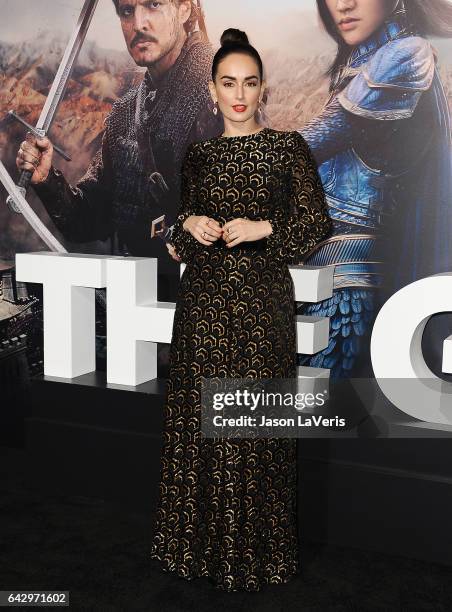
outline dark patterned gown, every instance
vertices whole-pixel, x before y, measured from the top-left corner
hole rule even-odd
[[[296,511],[296,438],[206,438],[200,431],[200,377],[243,378],[290,378],[296,376],[296,332],[294,290],[288,264],[294,264],[331,230],[322,186],[314,160],[304,139],[298,132],[283,132],[265,128],[255,134],[211,139],[189,145],[182,168],[181,207],[172,238],[176,252],[187,265],[181,278],[174,319],[165,418],[161,478],[155,535],[152,544],[151,556],[160,560],[165,571],[171,571],[186,579],[207,575],[218,588],[226,590],[259,590],[264,584],[286,583],[299,569]],[[207,247],[181,227],[188,216],[204,214],[218,220],[221,225],[235,218],[270,221],[273,230],[269,237],[228,248],[221,238]]]

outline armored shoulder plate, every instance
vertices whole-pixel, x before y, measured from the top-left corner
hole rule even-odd
[[[390,41],[382,47],[364,64],[360,67],[360,71],[338,95],[339,102],[345,109],[354,114],[374,119],[387,120],[404,119],[412,116],[421,95],[431,87],[435,68],[435,59],[433,49],[427,40],[418,36],[411,36]]]

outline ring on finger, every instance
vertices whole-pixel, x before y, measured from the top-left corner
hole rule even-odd
[[[202,238],[205,239],[205,234],[206,234],[205,230],[202,234]]]

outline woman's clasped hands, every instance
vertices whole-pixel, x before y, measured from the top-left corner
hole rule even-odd
[[[272,232],[272,228],[269,222],[265,220],[261,221],[254,221],[244,218],[237,218],[227,222],[222,226],[214,219],[205,215],[191,215],[183,222],[183,229],[191,233],[194,238],[203,245],[208,246],[220,239],[226,241],[226,247],[230,248],[242,242],[246,242],[258,240],[266,237]],[[171,255],[176,261],[180,261],[173,246],[168,245],[168,249]]]

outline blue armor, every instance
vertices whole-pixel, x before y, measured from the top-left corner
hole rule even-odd
[[[330,341],[327,348],[313,356],[299,356],[299,364],[331,369],[331,377],[371,375],[369,348],[371,327],[379,304],[401,286],[430,273],[442,271],[450,265],[447,229],[452,227],[450,210],[442,217],[440,194],[435,212],[428,209],[432,202],[427,196],[426,171],[433,164],[438,189],[451,191],[450,134],[448,105],[435,63],[434,50],[427,40],[408,31],[399,20],[385,22],[380,30],[353,50],[346,65],[342,67],[331,87],[331,95],[321,114],[300,130],[316,158],[334,226],[333,235],[315,247],[304,260],[307,265],[335,266],[333,298],[316,304],[302,304],[299,313],[331,317]],[[436,249],[436,260],[420,248],[419,240],[424,228],[421,217],[429,224],[429,241],[441,243]]]

